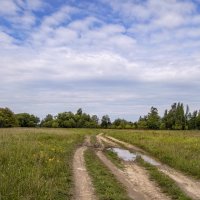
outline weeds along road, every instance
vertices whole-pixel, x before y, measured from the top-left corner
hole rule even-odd
[[[85,165],[84,156],[84,152],[86,151],[87,147],[90,143],[89,141],[89,137],[87,137],[82,147],[78,148],[75,153],[73,161],[74,180],[75,184],[75,200],[96,200],[96,197],[94,193],[94,189],[92,185],[91,179],[86,169]]]
[[[195,200],[199,200],[200,198],[200,182],[175,170],[175,169],[170,168],[170,167],[160,163],[160,164],[158,167],[158,169],[162,172],[167,175],[176,182],[179,187],[190,197]],[[141,149],[130,144],[119,140],[110,136],[106,136],[106,138],[100,135],[99,137],[101,137],[104,141],[111,142],[110,144],[116,143],[115,144],[115,145],[120,144],[127,148],[137,152],[141,152],[144,154],[148,154]]]

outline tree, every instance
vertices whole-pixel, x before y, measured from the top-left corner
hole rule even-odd
[[[97,124],[98,126],[99,121],[99,117],[98,119],[97,115],[93,115],[91,118],[91,120]]]
[[[8,108],[0,108],[0,128],[6,127],[4,128],[13,127],[17,125],[17,123],[14,113]]]
[[[161,120],[159,114],[158,116],[158,112],[157,108],[153,107],[152,106],[149,114],[148,112],[147,121],[147,127],[150,129],[158,129],[160,128]]]
[[[194,129],[198,129],[198,113],[199,112],[195,111],[191,114],[192,113],[189,113],[188,122],[188,129],[191,129],[189,130]]]
[[[147,116],[141,117],[141,115],[137,123],[137,128],[140,129],[147,129],[148,128],[147,123]]]
[[[189,116],[188,111],[189,113],[189,107],[187,106],[186,110],[186,114],[184,111],[184,107],[182,103],[174,103],[173,105],[172,103],[171,109],[168,111],[166,110],[164,115],[162,119],[162,127],[165,127],[167,129],[172,129],[179,130],[188,129],[187,121]]]
[[[22,127],[34,127],[38,126],[38,124],[40,121],[40,119],[36,116],[32,114],[24,113],[20,113],[15,115],[19,126]]]
[[[110,127],[111,123],[110,119],[108,115],[103,115],[105,116],[102,116],[101,122],[101,126],[102,128],[106,128]]]
[[[83,113],[81,108],[78,109],[76,114],[78,115],[82,115],[82,113]]]
[[[58,113],[57,118],[56,117],[59,127],[64,128],[70,128],[68,127],[72,125],[72,123],[71,121],[69,122],[70,119],[74,119],[74,114],[71,112],[65,112],[61,113]]]
[[[51,128],[53,124],[54,120],[53,116],[50,114],[48,114],[41,122],[40,126],[42,127],[46,127]]]
[[[115,120],[114,121],[112,124],[112,128],[124,129],[128,128],[126,129],[130,128],[134,128],[132,127],[134,126],[132,122],[126,121],[125,119],[121,119],[119,118]]]

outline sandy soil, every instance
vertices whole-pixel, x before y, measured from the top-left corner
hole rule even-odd
[[[170,168],[170,167],[160,163],[160,167],[159,165],[158,169],[167,175],[174,180],[185,193],[193,199],[196,200],[200,200],[200,182],[175,170],[175,169]],[[113,143],[113,141],[123,145],[124,146],[130,149],[141,152],[145,154],[147,153],[141,149],[130,144],[119,140],[109,136],[106,137],[111,140]]]
[[[148,173],[142,168],[136,164],[125,164],[125,172],[133,184],[136,190],[142,192],[143,196],[144,194],[145,199],[154,200],[166,200],[171,198],[167,197],[164,193],[162,193],[160,189],[154,182],[150,181]]]
[[[75,153],[73,161],[73,167],[75,186],[75,200],[96,200],[95,194],[94,193],[94,189],[92,185],[92,183],[85,166],[84,155],[84,151],[88,148],[85,146],[78,148]],[[90,144],[89,143],[88,139],[87,137],[85,144],[84,145]]]
[[[104,135],[100,134],[96,136],[97,141],[100,145],[102,148],[103,149],[105,145],[104,145],[103,141],[104,142],[114,147],[118,147],[120,146],[115,143],[116,142],[111,142],[113,141],[106,139],[108,138],[103,137],[103,136]]]
[[[106,158],[102,152],[103,151],[99,151],[98,150],[97,155],[110,170],[115,175],[119,182],[121,182],[127,189],[129,197],[133,198],[135,200],[167,200],[171,199],[161,192],[160,188],[156,186],[154,182],[150,181],[149,177],[146,171],[142,168],[133,162],[129,163],[128,162],[124,164],[125,167],[123,171],[117,168],[111,161]],[[98,141],[103,141],[113,146],[120,146],[115,143],[105,138],[101,135],[98,135],[97,138]]]
[[[120,182],[126,187],[129,197],[135,200],[145,200],[145,197],[144,199],[143,194],[137,191],[136,191],[135,187],[132,182],[128,179],[127,175],[121,170],[116,167],[110,160],[108,160],[102,152],[103,151],[97,151],[97,155],[100,159],[110,170],[115,176],[119,182]]]
[[[192,199],[196,200],[200,200],[200,182],[193,179],[192,178],[182,174],[183,173],[178,172],[175,170],[167,166],[163,166],[159,167],[161,171],[167,175],[175,181],[183,191],[185,191]]]

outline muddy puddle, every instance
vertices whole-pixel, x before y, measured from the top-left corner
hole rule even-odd
[[[138,152],[130,152],[129,150],[123,149],[122,148],[112,147],[113,148],[109,148],[106,150],[112,151],[118,155],[118,157],[125,161],[134,161],[137,157],[141,157],[144,161],[150,164],[155,166],[159,166],[161,164],[158,162],[146,155],[144,155]]]
[[[125,161],[134,161],[136,159],[137,155],[135,153],[131,153],[130,151],[124,149],[113,147],[114,148],[109,148],[106,150],[112,151],[117,154],[119,158],[123,159]]]

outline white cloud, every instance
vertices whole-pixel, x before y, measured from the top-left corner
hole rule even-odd
[[[54,13],[50,16],[45,17],[45,18],[42,23],[42,26],[57,26],[63,23],[65,23],[70,19],[70,15],[77,12],[78,10],[79,9],[69,6],[65,6],[63,7],[56,12]]]
[[[151,28],[156,29],[161,27],[166,28],[172,28],[180,26],[191,20],[191,18],[190,14],[192,14],[196,12],[196,8],[194,3],[189,1],[183,1],[171,0],[167,1],[153,0],[148,0],[143,2],[137,1],[125,0],[127,1],[113,0],[105,0],[103,1],[109,4],[110,4],[113,10],[113,11],[118,13],[123,17],[125,21],[129,19],[129,22],[133,24],[138,20],[143,23],[144,22],[145,22],[144,27],[147,23],[151,25]]]
[[[98,113],[105,112],[109,107],[113,113],[122,114],[124,106],[127,113],[131,114],[130,109],[135,109],[139,112],[140,107],[145,111],[146,107],[140,101],[149,105],[160,98],[164,101],[168,95],[170,103],[178,98],[187,97],[189,90],[182,94],[182,88],[177,90],[169,85],[183,85],[188,83],[198,88],[200,72],[199,37],[200,30],[198,17],[194,4],[186,1],[163,1],[151,0],[139,4],[129,0],[123,1],[113,0],[109,1],[114,11],[120,15],[118,24],[116,19],[107,21],[92,14],[86,14],[82,9],[64,5],[53,13],[43,17],[40,24],[36,28],[31,28],[39,18],[31,11],[42,7],[41,1],[19,1],[8,13],[14,13],[8,17],[12,25],[13,29],[0,28],[0,60],[1,98],[0,102],[14,104],[12,96],[22,107],[22,103],[28,110],[36,105],[39,113],[43,106],[58,107],[62,111],[65,104],[72,104],[74,109],[81,106],[96,109]],[[18,34],[26,32],[27,36],[22,40],[14,39],[16,29]],[[28,8],[19,14],[16,9]],[[166,85],[170,88],[163,90],[162,85]],[[137,106],[131,106],[132,102],[136,102]],[[127,26],[125,20],[130,21]],[[117,17],[116,13],[113,17]],[[101,110],[105,105],[105,109]]]
[[[41,9],[45,6],[46,2],[45,4],[43,0],[15,0],[16,4],[21,8],[22,8],[26,10],[39,10]]]
[[[13,0],[1,0],[0,3],[0,15],[15,15],[18,10],[18,8],[16,4],[15,4]]]
[[[0,43],[5,45],[6,44],[11,44],[13,42],[13,38],[9,36],[9,35],[5,33],[0,31]]]
[[[27,0],[27,7],[31,10],[37,10],[43,8],[43,7],[45,4],[43,0]]]

